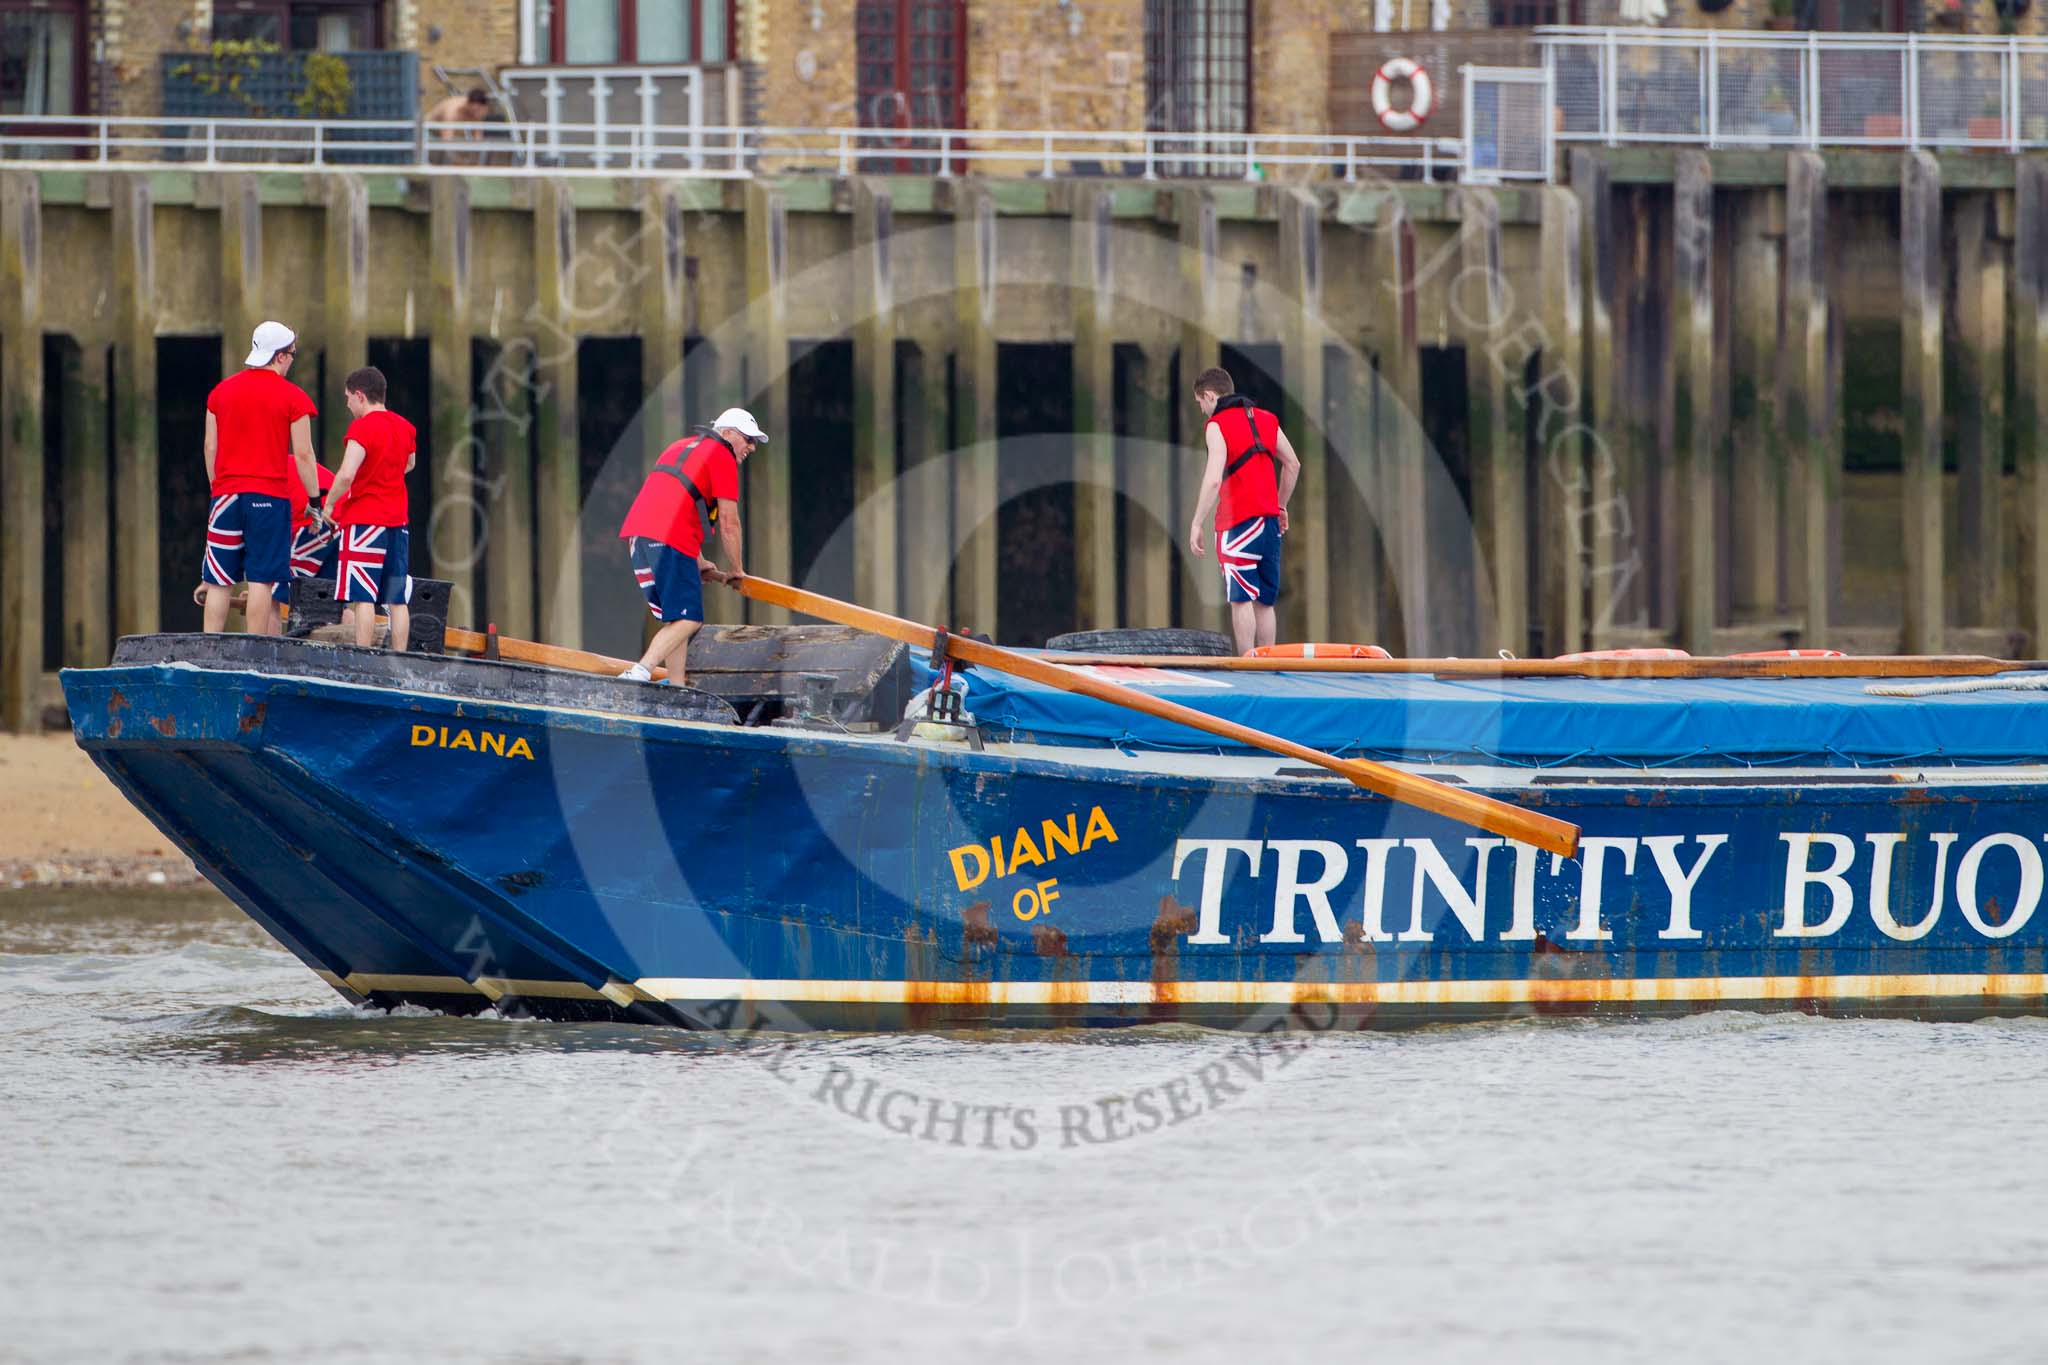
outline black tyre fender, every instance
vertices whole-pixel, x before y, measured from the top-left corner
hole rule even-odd
[[[1195,657],[1232,657],[1237,653],[1231,638],[1213,631],[1166,628],[1139,628],[1071,632],[1052,637],[1045,643],[1048,649],[1077,653],[1123,655],[1169,655]]]

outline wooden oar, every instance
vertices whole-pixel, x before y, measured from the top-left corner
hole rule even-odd
[[[933,628],[767,579],[748,577],[733,584],[743,595],[790,610],[920,646],[943,647],[945,654],[965,664],[986,667],[1048,686],[1133,710],[1333,771],[1374,792],[1490,832],[1571,857],[1575,853],[1580,830],[1572,823],[1368,760],[1345,759],[1031,656],[950,634],[942,636]]]
[[[631,666],[632,661],[590,652],[559,647],[499,634],[498,639],[499,657],[506,660],[613,677]],[[444,631],[447,646],[480,656],[485,650],[488,636],[484,633],[450,627]],[[657,680],[666,677],[666,669],[654,668],[651,675]]]

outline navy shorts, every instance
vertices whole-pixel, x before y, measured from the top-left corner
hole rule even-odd
[[[1227,600],[1232,603],[1253,602],[1269,606],[1277,603],[1280,587],[1282,539],[1277,516],[1260,516],[1243,521],[1219,534],[1219,558],[1226,585]]]
[[[278,584],[288,581],[292,533],[292,507],[286,497],[244,492],[214,497],[209,514],[202,568],[203,583],[227,587],[243,582]]]
[[[371,603],[383,605],[404,605],[409,603],[413,583],[409,573],[409,531],[404,527],[354,525],[338,528],[340,545],[337,564],[341,600],[348,603]]]
[[[646,598],[651,615],[663,623],[685,620],[703,621],[702,577],[697,557],[677,550],[659,541],[636,537],[630,540],[630,553],[636,582]]]

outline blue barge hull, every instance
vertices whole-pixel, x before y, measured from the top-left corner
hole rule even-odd
[[[589,695],[504,698],[332,677],[317,661],[352,651],[277,643],[244,667],[149,661],[63,675],[77,740],[138,807],[265,929],[353,1001],[743,1029],[1116,1025],[1184,1021],[1234,1028],[1387,1026],[1541,1013],[1632,1015],[1743,1007],[1966,1018],[2043,1009],[2048,790],[2021,766],[1956,773],[1864,771],[1801,777],[1610,773],[1537,785],[1499,769],[1467,777],[1498,796],[1562,814],[1584,827],[1581,856],[1564,860],[1264,759],[916,742],[816,730],[743,727],[715,708],[657,714]],[[290,672],[269,661],[290,648],[317,666]],[[442,672],[498,666],[441,661]]]

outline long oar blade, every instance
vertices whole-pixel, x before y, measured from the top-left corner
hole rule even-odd
[[[1569,822],[1368,760],[1342,759],[1298,743],[1030,656],[962,637],[947,636],[946,653],[964,663],[991,668],[1041,684],[1120,706],[1333,771],[1376,793],[1490,832],[1568,856],[1575,854],[1580,830]],[[773,605],[917,645],[933,645],[937,634],[934,628],[770,580],[748,577],[736,585],[744,595]]]

